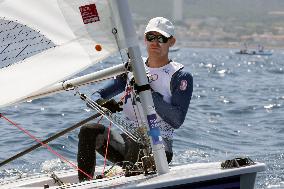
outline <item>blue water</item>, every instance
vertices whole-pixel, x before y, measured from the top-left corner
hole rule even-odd
[[[284,51],[276,50],[272,56],[266,57],[257,56],[235,55],[236,49],[204,49],[183,48],[171,54],[172,59],[183,63],[187,71],[191,72],[194,78],[194,91],[191,103],[185,122],[181,128],[176,131],[174,146],[174,156],[173,163],[188,163],[221,161],[239,156],[247,156],[256,161],[266,163],[267,170],[258,174],[256,184],[256,189],[277,189],[284,188],[284,90]],[[40,139],[44,139],[93,114],[86,107],[83,101],[71,91],[26,103],[0,110],[4,115],[24,128]],[[60,161],[57,157],[43,148],[40,148],[0,168],[0,178],[4,179],[12,177],[21,173],[28,174],[42,172],[46,170],[52,170],[69,169],[69,166]],[[0,118],[0,157],[1,161],[35,144],[33,140],[4,120]],[[77,139],[78,129],[50,143],[51,147],[69,160],[76,162],[76,157],[78,138]],[[102,63],[83,72],[88,73],[114,64],[119,58],[113,57]],[[89,94],[94,90],[99,88],[103,83],[99,83],[81,88],[80,91]],[[100,157],[99,164],[103,164],[103,159]]]

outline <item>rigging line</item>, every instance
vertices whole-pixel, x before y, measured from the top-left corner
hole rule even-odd
[[[112,32],[114,36],[116,43],[116,44],[118,48],[119,52],[122,62],[123,64],[124,60],[123,62],[123,57],[121,51],[121,49],[118,42],[117,32],[118,32],[116,28],[114,27],[112,30]]]
[[[63,130],[42,141],[44,143],[48,143],[53,140],[75,129],[85,124],[94,119],[95,119],[101,115],[102,114],[98,113],[96,114],[91,116],[75,124],[70,127]],[[22,156],[42,146],[40,145],[42,144],[38,143],[29,148],[11,157],[1,162],[0,163],[0,167]]]
[[[133,110],[135,115],[135,118],[138,124],[139,124],[138,118],[140,118],[140,120],[143,120],[141,114],[140,110],[139,109],[136,97],[136,93],[135,92],[133,89],[134,89],[135,81],[133,73],[132,72],[132,77],[131,79],[128,73],[127,76],[127,88],[131,89],[126,92],[129,92],[130,90],[130,97],[132,105]],[[134,81],[133,84],[133,86],[131,86],[132,80]],[[136,105],[138,113],[136,112],[135,107]],[[130,56],[129,53],[128,56]],[[129,63],[131,63],[130,61]],[[131,97],[133,96],[133,98]],[[132,96],[131,95],[132,93]]]
[[[102,114],[100,118],[97,123],[98,125],[104,116]]]
[[[103,178],[105,176],[104,172],[105,172],[106,163],[108,152],[108,148],[110,140],[110,133],[112,124],[111,121],[108,128],[108,132],[107,143],[105,153],[104,161],[104,165],[102,173]]]
[[[42,145],[42,146],[46,148],[52,153],[58,157],[66,163],[67,163],[72,167],[76,169],[78,171],[79,171],[85,175],[90,179],[92,180],[93,178],[88,174],[82,170],[77,166],[73,163],[68,160],[57,152],[52,149],[49,145],[44,143],[40,140],[34,136],[26,130],[10,120],[2,114],[0,114],[0,117],[4,118],[7,121],[17,128],[22,131],[31,138]]]
[[[129,78],[127,74],[127,93],[129,93],[132,106],[133,111],[135,116],[136,121],[138,125],[138,128],[139,130],[139,126],[141,128],[139,133],[142,135],[144,144],[147,146],[150,146],[149,139],[149,137],[147,133],[147,127],[143,121],[142,117],[143,111],[141,115],[141,113],[138,102],[135,90],[134,88],[135,82],[134,83],[132,86],[131,83],[130,76]],[[140,96],[139,99],[140,101]],[[141,121],[138,120],[140,119]],[[143,124],[141,125],[138,124]],[[135,110],[137,109],[137,111]],[[134,77],[133,78],[134,80]],[[136,109],[135,108],[136,106]]]
[[[130,92],[132,93],[133,97],[134,98],[131,98],[132,105],[136,119],[139,124],[138,119],[139,116],[140,120],[142,120],[141,111],[140,113],[139,107],[137,101],[138,103],[136,93],[134,91],[132,87],[130,87]],[[136,105],[138,113],[136,112],[135,107]]]
[[[127,77],[127,88],[130,90],[127,90],[127,93],[130,93],[126,95],[130,95],[130,98],[132,106],[134,112],[135,118],[138,124],[138,127],[140,122],[138,121],[138,117],[141,120],[143,120],[141,114],[140,109],[139,111],[138,103],[137,103],[135,91],[134,92],[133,88],[130,83],[131,83],[131,81],[129,77]],[[139,112],[136,112],[135,106],[137,107],[137,111]],[[133,78],[134,80],[134,77]],[[143,125],[142,126],[143,128]]]
[[[83,100],[87,102],[91,108],[97,111],[102,114],[106,118],[117,126],[120,130],[126,134],[132,139],[135,141],[139,142],[138,136],[136,136],[130,132],[121,125],[116,123],[115,121],[119,121],[115,115],[111,112],[105,108],[104,108],[100,106],[95,102],[91,99],[86,96],[87,95],[82,94],[77,91]]]
[[[124,59],[121,52],[121,48],[118,41],[118,33],[117,28],[114,27],[112,30],[112,33],[114,36],[117,47],[119,51],[120,56],[122,63],[124,63]],[[135,108],[133,108],[134,112],[138,125],[139,126],[138,118],[137,114],[135,110]],[[132,133],[128,132],[129,131],[125,129],[124,130],[124,131],[127,135],[127,132],[131,139]],[[128,70],[128,69],[126,67],[125,72],[126,76],[129,81],[128,75],[127,77],[128,73],[127,74]],[[139,108],[136,109],[138,109],[138,113],[140,118],[140,120],[142,120],[141,118],[141,114],[139,110]],[[126,92],[125,95],[119,100],[122,101],[125,97],[127,95],[128,95]],[[130,58],[130,56],[128,52],[127,51],[127,55],[128,59],[131,59]],[[111,116],[112,118],[118,122],[118,120],[114,117]],[[127,61],[128,67],[129,65],[129,60]],[[138,132],[138,134],[136,133],[137,136],[141,135]],[[135,141],[138,141],[139,140],[137,137]],[[133,105],[133,101],[131,97],[131,101]],[[145,133],[141,133],[144,135],[145,135]],[[133,90],[130,91],[133,92]],[[117,124],[116,124],[117,126],[119,125]],[[134,139],[133,137],[132,139]]]

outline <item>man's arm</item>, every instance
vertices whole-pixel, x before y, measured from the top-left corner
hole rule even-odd
[[[118,76],[114,79],[109,81],[103,88],[95,92],[94,94],[97,93],[100,95],[100,98],[109,99],[123,92],[125,88],[127,81],[127,77],[125,73]]]
[[[192,95],[193,89],[193,79],[191,75],[187,72],[184,72],[180,70],[173,76],[171,83],[171,89],[172,93],[171,104],[168,103],[163,100],[163,96],[159,93],[155,92],[153,92],[153,99],[155,107],[157,112],[160,117],[174,128],[176,129],[180,127],[183,123],[189,106]]]

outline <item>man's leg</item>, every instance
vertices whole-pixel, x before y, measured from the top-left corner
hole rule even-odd
[[[96,163],[96,152],[100,153],[104,158],[106,151],[108,136],[108,129],[100,124],[89,124],[83,126],[80,131],[79,136],[78,152],[77,157],[78,167],[82,170],[88,174],[93,177],[95,169]],[[106,158],[113,163],[120,162],[125,160],[125,143],[124,139],[119,132],[115,131],[116,130],[111,130],[110,135],[108,149]],[[78,175],[79,181],[88,180],[87,176],[79,171],[78,170]]]
[[[120,162],[125,160],[125,143],[124,139],[121,135],[117,130],[114,129],[110,131],[109,142],[108,148],[107,151],[107,160],[113,162],[111,163],[115,163]],[[104,137],[102,138],[98,138],[97,141],[96,151],[104,157],[105,157],[106,150],[108,137],[108,129],[106,129],[104,133]]]
[[[94,172],[96,164],[96,139],[99,135],[103,135],[104,131],[106,130],[104,126],[99,124],[87,124],[89,125],[84,125],[80,130],[79,136],[78,151],[77,157],[78,167],[86,173],[93,177]],[[88,177],[84,174],[82,172],[78,171],[78,175],[79,181],[81,181],[88,180]]]

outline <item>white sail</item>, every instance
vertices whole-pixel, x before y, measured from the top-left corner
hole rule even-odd
[[[102,60],[117,50],[115,36],[112,32],[114,26],[111,19],[111,13],[107,1],[94,0],[90,1],[82,0],[71,1],[65,0],[6,0],[0,2],[0,15],[6,24],[17,23],[13,27],[6,29],[4,23],[0,36],[3,40],[0,51],[0,86],[1,90],[0,101],[0,107],[6,106],[18,102],[39,91],[60,81],[64,80],[73,75]],[[25,41],[29,38],[30,33],[38,33],[38,35],[42,35],[54,45],[49,46],[36,51],[31,48],[35,48],[35,43],[29,44]],[[17,39],[24,28],[29,30],[26,39]],[[17,62],[20,56],[25,60]],[[7,63],[7,60],[15,60]],[[33,40],[38,36],[30,38]],[[10,39],[9,36],[16,36]],[[41,42],[46,40],[42,38]],[[12,52],[18,52],[13,54]]]
[[[18,23],[26,25],[31,28],[39,31],[49,39],[53,41],[55,44],[60,45],[65,42],[69,41],[75,38],[75,36],[70,28],[69,28],[67,23],[66,23],[58,5],[57,0],[5,0],[0,3],[0,17],[3,17],[8,20],[17,21]]]

